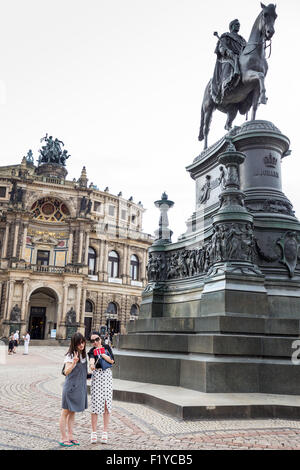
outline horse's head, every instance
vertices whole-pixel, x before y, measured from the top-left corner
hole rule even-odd
[[[277,17],[276,10],[276,5],[272,4],[267,5],[266,7],[262,2],[261,4],[262,10],[261,14],[262,24],[262,28],[265,38],[265,39],[270,40],[272,37],[275,31],[274,26],[275,21]]]

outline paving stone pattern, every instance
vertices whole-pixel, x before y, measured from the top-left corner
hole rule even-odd
[[[23,355],[23,349],[21,345],[15,355],[6,357],[5,363],[0,365],[0,450],[29,449],[43,450],[58,449],[65,451],[110,449],[115,450],[156,450],[235,449],[239,450],[244,449],[295,449],[300,450],[300,422],[276,419],[254,420],[217,420],[184,421],[165,415],[144,405],[114,401],[110,425],[108,444],[90,444],[90,412],[77,413],[75,419],[74,438],[78,439],[81,445],[66,449],[59,446],[60,435],[59,430],[59,421],[61,406],[61,395],[64,378],[60,373],[66,348],[58,347],[35,346],[30,348],[28,356]],[[102,428],[102,418],[98,426],[100,436]]]

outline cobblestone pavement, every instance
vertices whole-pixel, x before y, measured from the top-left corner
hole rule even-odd
[[[68,451],[101,449],[116,450],[157,450],[234,449],[300,449],[300,421],[295,421],[274,419],[258,420],[213,420],[184,421],[165,415],[146,406],[118,401],[114,401],[110,424],[109,441],[107,445],[99,444],[90,444],[90,414],[88,410],[82,413],[76,413],[74,438],[78,439],[81,445],[62,449],[58,443],[60,439],[59,424],[62,385],[65,378],[61,375],[62,361],[67,348],[61,347],[31,346],[28,356],[23,355],[23,347],[19,346],[17,354],[7,357],[0,365],[0,450],[28,449],[41,450],[59,449]],[[99,422],[99,435],[103,423]]]

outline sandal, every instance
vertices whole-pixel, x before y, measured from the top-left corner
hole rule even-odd
[[[72,441],[63,441],[58,443],[60,444],[58,445],[65,447],[70,447],[74,445]]]
[[[73,443],[73,445],[80,445],[79,441],[77,440],[70,440],[71,443]]]
[[[107,432],[103,432],[101,438],[100,442],[106,444],[107,444],[108,440],[108,437]]]
[[[96,432],[92,432],[91,434],[91,438],[90,442],[93,443],[97,443],[97,434]]]

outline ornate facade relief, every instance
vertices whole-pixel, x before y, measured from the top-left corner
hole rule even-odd
[[[48,222],[63,222],[66,218],[70,216],[70,212],[68,208],[64,202],[52,197],[44,197],[34,202],[30,209],[33,214],[33,218],[37,220]]]

